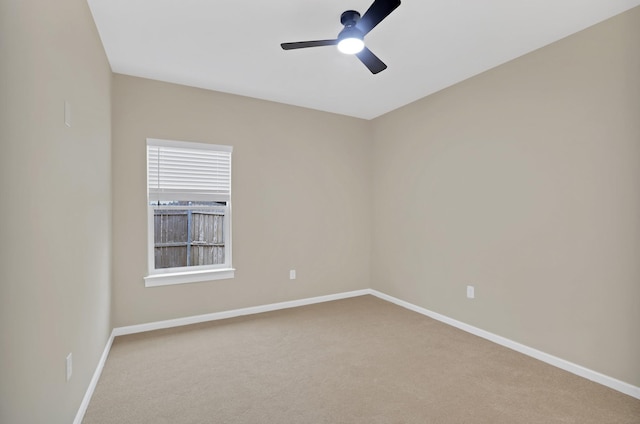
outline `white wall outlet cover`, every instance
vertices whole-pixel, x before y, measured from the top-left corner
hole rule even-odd
[[[296,271],[294,270],[290,270],[290,279],[296,279]]]
[[[68,382],[71,378],[72,374],[72,353],[69,353],[66,358],[66,379]]]
[[[64,105],[64,120],[65,124],[67,127],[71,127],[71,106],[69,102],[65,100]]]
[[[475,297],[475,293],[474,286],[467,286],[467,298],[473,299]]]

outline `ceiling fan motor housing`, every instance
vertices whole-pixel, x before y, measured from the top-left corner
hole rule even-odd
[[[354,10],[347,10],[341,14],[340,23],[346,27],[352,27],[356,25],[361,16],[360,13]]]
[[[350,39],[354,39],[361,40],[361,44],[363,45],[356,50],[360,51],[364,45],[364,34],[355,26],[360,18],[359,12],[353,10],[349,10],[342,13],[340,20],[344,27],[339,34],[337,38],[339,42],[338,49],[346,53],[346,51],[342,48],[340,44],[344,40]],[[354,53],[355,51],[351,51],[350,53]]]

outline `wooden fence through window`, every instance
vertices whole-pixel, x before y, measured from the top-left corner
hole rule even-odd
[[[154,211],[154,252],[156,269],[164,268],[220,264],[225,263],[224,250],[224,214],[219,212],[187,210],[159,210]]]

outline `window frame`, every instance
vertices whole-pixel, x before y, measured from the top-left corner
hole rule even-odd
[[[145,165],[147,182],[146,204],[147,212],[147,276],[144,277],[145,287],[150,287],[199,282],[234,278],[235,270],[232,265],[232,213],[231,190],[231,168],[232,146],[159,139],[147,138],[145,156],[147,160]],[[224,208],[224,224],[223,228],[225,251],[225,264],[218,264],[164,268],[155,269],[155,237],[154,212],[158,209],[166,210],[171,209],[207,209],[209,206],[185,206],[152,204],[149,185],[149,146],[205,150],[224,151],[230,153],[229,184],[229,194],[225,206],[213,206],[209,208]],[[184,195],[192,197],[180,199],[184,201],[220,201],[213,196],[208,197],[199,193],[194,195]]]

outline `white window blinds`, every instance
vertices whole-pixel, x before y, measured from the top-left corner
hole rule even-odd
[[[204,201],[230,201],[231,191],[231,160],[232,146],[215,145],[202,143],[181,142],[155,139],[147,139],[147,167],[148,197],[150,202],[161,201],[197,200]]]

